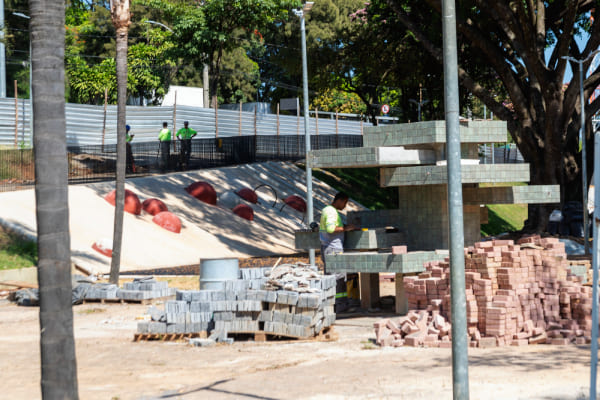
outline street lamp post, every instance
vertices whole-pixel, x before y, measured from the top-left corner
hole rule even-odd
[[[586,151],[585,128],[585,103],[583,85],[583,63],[587,62],[596,54],[600,51],[600,49],[591,53],[584,59],[580,60],[567,56],[563,56],[562,58],[578,64],[579,66],[580,90],[581,113],[580,114],[580,130],[579,135],[582,148],[582,185],[583,203],[582,207],[583,215],[584,241],[584,251],[586,255],[589,253],[589,239],[588,218],[587,205],[588,201],[587,178],[587,162]]]
[[[305,31],[305,16],[310,10],[315,2],[306,2],[301,10],[294,10],[294,14],[300,18],[301,41],[302,57],[303,87],[304,120],[305,140],[305,155],[306,175],[307,197],[307,212],[306,219],[309,226],[313,222],[314,214],[313,210],[312,187],[312,170],[309,165],[308,160],[309,153],[311,149],[309,123],[308,81],[307,64],[306,38]],[[309,249],[309,261],[311,266],[315,266],[315,249]]]
[[[34,116],[33,111],[33,99],[32,76],[32,52],[31,37],[31,33],[29,36],[29,93],[30,115],[30,140],[33,144],[33,120]],[[13,15],[29,20],[30,16],[20,12],[13,12]]]

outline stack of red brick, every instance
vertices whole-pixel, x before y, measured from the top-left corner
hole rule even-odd
[[[591,334],[591,287],[582,286],[580,277],[570,274],[563,243],[554,238],[541,238],[537,235],[520,239],[516,244],[511,240],[497,240],[477,243],[465,250],[466,311],[470,346],[477,347],[535,344],[539,343],[566,344],[572,342],[580,344],[589,342]],[[405,277],[404,282],[409,308],[419,313],[419,318],[428,320],[427,328],[422,322],[418,332],[426,332],[415,336],[416,330],[410,333],[416,340],[406,340],[407,336],[390,329],[395,325],[403,332],[407,317],[413,321],[415,312],[399,320],[381,321],[376,324],[377,341],[382,345],[421,345],[436,346],[449,340],[452,335],[438,335],[438,341],[434,340],[430,327],[436,318],[450,319],[450,269],[447,261],[427,263],[425,272],[415,276]],[[391,331],[389,335],[392,339],[386,338],[387,330]]]
[[[439,312],[439,310],[433,310],[432,314],[425,310],[411,311],[405,316],[395,319],[384,319],[377,322],[374,325],[377,338],[376,343],[382,346],[390,346],[399,347],[403,345],[412,346],[426,345],[432,347],[451,347],[450,335],[451,326]]]

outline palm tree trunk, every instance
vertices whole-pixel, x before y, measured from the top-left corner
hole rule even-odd
[[[78,399],[76,356],[73,329],[72,297],[68,197],[68,166],[66,149],[65,93],[64,57],[65,39],[65,10],[63,1],[39,0],[29,0],[31,14],[30,27],[32,47],[32,84],[34,123],[35,184],[38,243],[38,276],[40,292],[40,315],[41,381],[42,398],[47,399]]]
[[[116,191],[112,257],[111,261],[110,282],[114,284],[118,284],[123,232],[124,204],[124,185],[126,169],[126,139],[125,135],[126,117],[127,75],[128,27],[130,23],[129,0],[113,0],[111,3],[111,11],[113,23],[116,29],[116,67],[117,89],[117,151],[116,174]]]

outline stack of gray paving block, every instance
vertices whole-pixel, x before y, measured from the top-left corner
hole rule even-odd
[[[119,289],[117,285],[113,284],[103,283],[98,283],[94,284],[91,284],[87,290],[84,298],[87,300],[118,300],[117,294]]]
[[[196,291],[176,290],[176,300],[166,302],[164,313],[152,306],[148,311],[152,321],[138,323],[138,333],[195,333],[212,331],[215,336],[226,337],[228,333],[254,333],[262,331],[277,335],[300,337],[308,337],[316,335],[324,328],[332,325],[335,321],[334,311],[336,278],[332,275],[320,276],[309,281],[310,287],[306,293],[293,290],[264,290],[271,268],[240,269],[239,279],[224,281],[223,290],[202,290]]]
[[[145,300],[157,298],[167,297],[175,295],[175,288],[168,288],[168,282],[162,281],[160,282],[151,277],[146,278],[137,278],[132,282],[125,283],[123,289],[120,289],[117,293],[117,297],[124,300]]]

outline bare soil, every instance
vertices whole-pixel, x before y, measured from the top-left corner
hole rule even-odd
[[[371,343],[374,336],[372,324],[384,315],[366,313],[339,316],[336,328],[340,339],[335,342],[243,342],[206,348],[192,347],[185,342],[132,342],[138,318],[145,314],[146,306],[131,304],[122,305],[93,303],[74,307],[79,390],[81,399],[310,399],[449,399],[452,395],[451,349],[409,348],[379,348]],[[508,347],[489,349],[469,348],[470,399],[586,399],[588,394],[590,346],[560,346],[538,345],[525,347]],[[0,399],[40,399],[40,366],[38,309],[19,307],[5,300],[0,301]]]

